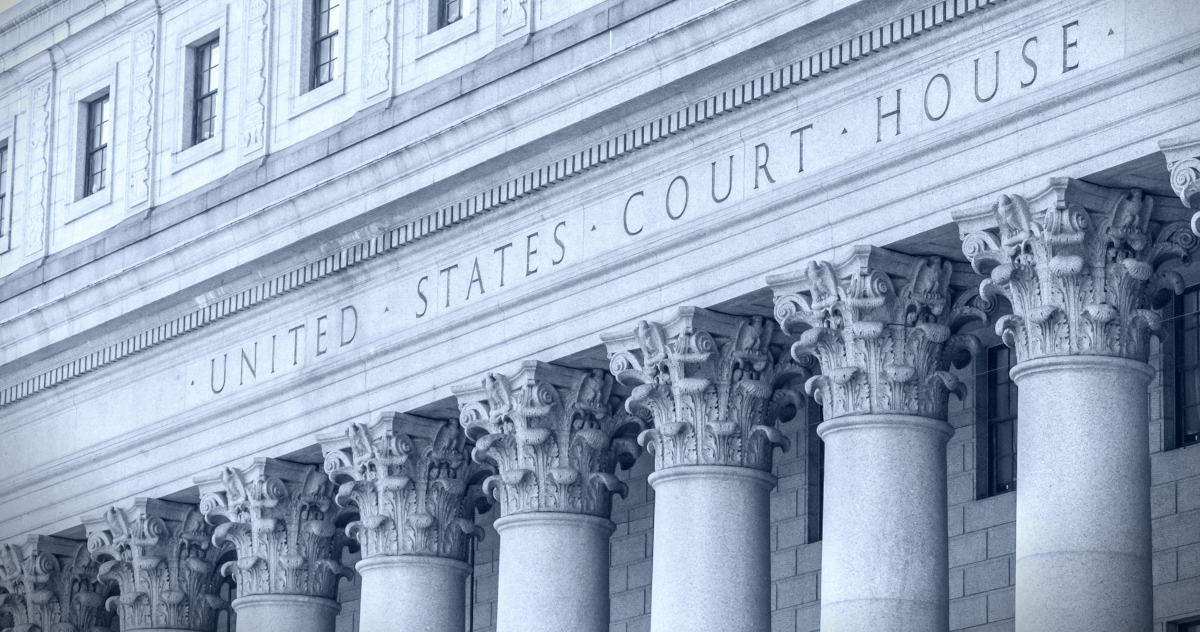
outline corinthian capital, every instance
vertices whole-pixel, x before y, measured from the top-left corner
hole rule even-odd
[[[55,632],[61,630],[77,632],[110,632],[111,618],[103,605],[113,590],[110,585],[99,580],[97,574],[98,566],[91,558],[84,543],[66,539],[46,536],[29,536],[24,542],[0,546],[0,610],[10,618],[6,630]]]
[[[201,495],[200,509],[208,523],[215,526],[212,539],[217,546],[234,545],[238,559],[222,564],[220,572],[235,579],[241,596],[268,594],[301,595],[336,599],[339,577],[353,578],[353,572],[339,563],[344,540],[338,536],[335,522],[340,513],[333,501],[333,484],[317,467],[258,457],[249,467],[240,470],[227,467],[218,473],[194,478]]]
[[[667,323],[640,321],[634,331],[601,336],[609,350],[610,370],[622,384],[634,385],[625,407],[631,412],[648,414],[654,421],[654,428],[642,432],[637,440],[654,454],[656,470],[687,465],[715,465],[745,467],[771,472],[774,447],[789,448],[789,441],[774,425],[782,411],[800,409],[800,394],[784,386],[808,374],[804,368],[789,361],[781,340],[776,340],[775,324],[760,317],[729,316],[694,307],[681,307],[673,320]]]
[[[122,631],[139,629],[211,631],[216,623],[217,612],[229,606],[219,595],[220,580],[215,565],[225,549],[211,542],[212,531],[192,505],[138,497],[130,509],[111,507],[104,514],[83,519],[88,536],[88,547],[94,560],[100,563],[98,573],[99,579],[117,581],[120,595],[108,598],[106,605],[110,610],[118,610]]]
[[[335,500],[340,506],[357,508],[360,518],[348,525],[347,532],[359,541],[365,558],[381,555],[424,555],[466,560],[471,538],[482,538],[484,533],[474,522],[475,511],[488,506],[478,484],[490,471],[469,461],[462,429],[452,420],[436,420],[388,412],[372,425],[352,423],[344,434],[317,437],[325,455],[325,470],[329,478],[339,486]]]
[[[461,410],[460,423],[477,443],[472,453],[474,461],[494,465],[499,473],[486,479],[483,490],[500,501],[503,516],[529,512],[573,512],[609,518],[612,493],[625,494],[628,488],[614,476],[615,466],[629,467],[641,452],[633,438],[642,429],[641,419],[623,412],[612,392],[613,379],[601,370],[576,370],[534,361],[525,361],[514,377],[489,373],[480,386],[454,388]]]
[[[1008,297],[1014,313],[997,321],[997,332],[1022,361],[1049,356],[1078,355],[1114,356],[1145,361],[1148,357],[1150,333],[1159,330],[1162,321],[1153,309],[1164,304],[1171,294],[1183,292],[1183,278],[1170,268],[1172,260],[1187,261],[1198,242],[1184,221],[1154,221],[1156,200],[1138,190],[1110,190],[1068,179],[1055,179],[1048,193],[1030,202],[1019,196],[1003,195],[991,209],[991,219],[997,227],[967,231],[971,220],[960,218],[960,230],[964,232],[963,249],[976,271],[987,276],[979,290],[985,300],[998,295]]]
[[[822,374],[810,377],[804,388],[822,404],[826,419],[859,414],[905,414],[945,420],[948,393],[964,394],[964,388],[949,370],[955,358],[964,365],[979,344],[973,336],[958,333],[959,328],[974,320],[987,320],[974,292],[959,293],[956,301],[950,286],[955,273],[953,263],[936,257],[915,257],[863,245],[837,267],[827,262],[809,262],[803,272],[768,277],[767,282],[775,291],[775,316],[785,331],[800,338],[790,350],[797,362],[818,361]]]
[[[1165,156],[1170,175],[1171,187],[1186,207],[1197,212],[1192,217],[1192,228],[1194,232],[1200,231],[1197,221],[1200,216],[1200,138],[1185,139],[1177,138],[1160,142],[1159,145]]]

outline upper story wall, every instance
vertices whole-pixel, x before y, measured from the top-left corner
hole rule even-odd
[[[314,2],[273,0],[188,0],[157,3],[145,0],[110,3],[27,0],[0,15],[0,134],[11,165],[0,186],[8,188],[0,238],[0,277],[92,238],[126,218],[213,185],[239,168],[254,169],[267,155],[336,129],[358,112],[409,95],[437,79],[460,73],[494,50],[528,37],[534,24],[541,30],[577,16],[601,0],[562,0],[551,3],[510,3],[506,0],[466,0],[461,20],[436,29],[436,0],[338,0],[341,19],[334,46],[337,68],[333,81],[311,88]],[[106,92],[112,105],[112,137],[106,161],[108,184],[100,193],[83,196],[86,102]],[[213,138],[193,143],[195,46],[219,37],[221,57],[217,72],[217,117]],[[532,21],[524,12],[532,4]]]

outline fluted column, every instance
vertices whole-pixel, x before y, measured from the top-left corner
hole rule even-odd
[[[788,448],[788,440],[774,427],[779,411],[799,409],[799,393],[781,387],[807,373],[789,360],[775,336],[774,322],[726,315],[684,306],[669,323],[640,322],[634,331],[602,336],[610,355],[610,369],[622,383],[634,386],[625,408],[652,417],[655,425],[637,438],[653,453],[655,470],[648,479],[655,491],[655,516],[651,629],[657,632],[684,630],[695,632],[754,632],[770,630],[769,495],[777,480],[771,472],[774,447]]]
[[[500,535],[500,559],[497,632],[605,632],[609,630],[609,538],[615,527],[610,519],[612,493],[626,494],[626,486],[612,474],[618,465],[629,467],[640,452],[633,438],[642,427],[640,419],[623,412],[612,392],[612,378],[600,370],[582,371],[527,360],[515,375],[489,374],[480,385],[454,388],[460,404],[462,425],[476,442],[473,459],[496,466],[498,474],[487,479],[483,488],[500,502],[501,516],[494,525]]]
[[[949,625],[946,444],[953,431],[946,420],[948,392],[963,394],[963,388],[949,370],[955,357],[964,363],[979,344],[973,337],[955,333],[961,324],[986,318],[967,293],[952,301],[953,264],[935,257],[919,258],[871,247],[859,247],[838,267],[826,262],[809,262],[802,273],[767,278],[775,293],[775,314],[785,331],[800,336],[791,353],[798,362],[816,358],[822,373],[809,379],[805,389],[821,403],[825,419],[817,431],[825,445],[821,604],[821,630],[831,632],[883,629],[896,632],[946,630]]]
[[[1162,325],[1153,309],[1183,287],[1182,279],[1169,269],[1171,260],[1185,258],[1196,244],[1184,221],[1162,224],[1153,221],[1155,201],[1140,191],[1115,191],[1060,178],[1045,195],[1031,203],[1018,196],[1003,196],[987,215],[976,219],[959,217],[964,251],[978,271],[988,276],[979,289],[984,297],[1003,295],[1011,302],[1013,314],[997,321],[997,332],[1018,356],[1011,375],[1019,387],[1021,417],[1017,452],[1021,456],[1016,525],[1016,629],[1022,632],[1143,632],[1152,626],[1149,432],[1147,386],[1154,373],[1147,361],[1150,333]]]
[[[101,515],[83,518],[92,559],[100,563],[98,575],[101,580],[115,581],[119,586],[119,595],[109,598],[106,604],[109,609],[117,611],[122,632],[141,630],[156,632],[178,631],[213,632],[219,611],[229,606],[219,595],[220,579],[215,565],[227,549],[212,543],[212,530],[193,505],[137,497],[129,509],[111,507]]]
[[[73,632],[109,632],[112,621],[105,604],[114,587],[98,578],[98,566],[91,558],[83,542],[48,536],[29,536],[24,542],[4,545],[0,549],[0,612],[10,617],[8,622],[0,621],[0,627],[17,632],[69,630]]]
[[[259,457],[249,467],[238,469],[227,467],[219,472],[194,478],[201,495],[200,509],[209,524],[216,526],[211,540],[218,546],[232,545],[237,550],[237,559],[221,565],[219,572],[236,580],[238,595],[232,604],[239,628],[267,632],[333,632],[340,605],[337,600],[340,577],[353,578],[353,573],[339,562],[345,542],[337,533],[335,522],[340,512],[333,502],[333,486],[326,475],[313,466]]]
[[[361,544],[362,559],[356,567],[362,578],[359,627],[365,632],[439,632],[465,629],[466,579],[471,570],[466,561],[473,538],[483,538],[483,530],[474,524],[475,511],[488,506],[478,484],[490,471],[469,461],[462,429],[453,420],[438,420],[389,412],[370,425],[352,423],[345,433],[318,437],[325,455],[325,470],[331,480],[339,485],[335,500],[339,505],[358,510],[358,519],[347,525],[347,533]]]

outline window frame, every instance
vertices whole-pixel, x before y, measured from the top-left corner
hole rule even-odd
[[[308,91],[315,90],[335,82],[345,73],[345,58],[340,49],[343,45],[343,27],[346,17],[346,9],[344,0],[310,0],[311,19],[309,23],[310,34],[309,73]],[[338,20],[338,28],[322,33],[322,16],[333,11],[337,8]],[[320,56],[321,46],[326,42],[330,42],[328,46],[330,58],[323,61]],[[325,66],[331,66],[330,76],[321,82],[321,69]],[[338,60],[342,61],[340,74],[338,64]],[[323,12],[321,8],[323,2],[327,7]]]
[[[1011,385],[1011,400],[1012,410],[1010,414],[993,418],[992,412],[995,395],[993,388],[998,369],[993,368],[995,352],[1006,349],[1009,359],[1009,371],[1016,364],[1015,351],[1003,344],[986,347],[985,353],[976,358],[975,404],[976,446],[975,456],[976,474],[976,498],[981,499],[1016,491],[1019,468],[1018,438],[1019,434],[1019,418],[1017,385],[1007,375],[1004,383]],[[1000,490],[997,484],[996,433],[998,426],[1012,422],[1011,454],[1005,456],[1012,458],[1012,479],[1009,487]]]
[[[189,147],[213,140],[219,135],[221,116],[221,91],[222,85],[221,76],[223,65],[221,48],[223,48],[220,33],[216,33],[189,47],[187,58],[191,74],[190,110],[191,130]],[[210,100],[212,115],[209,119],[202,119],[201,109],[205,100]],[[206,73],[209,80],[210,90],[202,91],[202,78]],[[215,48],[218,52],[218,60],[215,67],[211,61],[211,51]],[[204,122],[211,122],[208,136],[202,136]],[[209,64],[205,68],[203,62],[205,51],[208,51]]]
[[[1170,313],[1165,315],[1174,324],[1170,329],[1170,342],[1163,345],[1164,359],[1164,364],[1171,368],[1163,371],[1164,383],[1164,401],[1170,405],[1164,406],[1164,413],[1170,412],[1169,418],[1165,420],[1171,428],[1165,433],[1164,450],[1200,445],[1200,392],[1192,408],[1196,414],[1196,436],[1188,441],[1188,418],[1186,411],[1187,382],[1183,373],[1194,370],[1200,380],[1200,283],[1185,288],[1184,293],[1174,297],[1169,303]],[[1195,312],[1196,325],[1197,361],[1187,367],[1183,360],[1186,353],[1187,331],[1187,318]],[[1197,311],[1189,313],[1185,304],[1190,294],[1196,299]]]
[[[9,189],[11,181],[12,159],[7,138],[0,138],[0,252],[7,250],[6,245],[11,231],[7,228],[12,214],[10,209],[11,199]]]
[[[463,19],[464,15],[464,0],[434,0],[436,7],[436,14],[435,21],[433,25],[433,32],[449,26]],[[456,14],[450,19],[450,6],[456,7]]]
[[[83,157],[83,186],[81,200],[101,193],[106,189],[111,189],[113,176],[109,163],[112,159],[114,104],[110,90],[105,90],[100,94],[83,102],[85,127],[83,134],[84,138]],[[99,153],[100,173],[101,181],[99,187],[95,188],[96,169],[94,159]],[[93,146],[93,135],[98,127],[103,131],[104,141]],[[97,125],[95,118],[97,105],[101,105],[100,112],[105,118]]]
[[[812,398],[806,398],[807,439],[807,456],[806,460],[807,478],[807,540],[809,544],[821,541],[823,537],[824,479],[825,444],[816,431],[818,427],[823,421],[823,408]]]

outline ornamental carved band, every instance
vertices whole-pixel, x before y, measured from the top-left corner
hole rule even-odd
[[[360,517],[348,525],[347,532],[361,544],[363,558],[385,555],[426,555],[466,561],[472,537],[482,539],[485,532],[474,523],[475,511],[487,511],[488,505],[477,484],[491,472],[469,461],[462,429],[452,420],[436,420],[395,413],[384,413],[374,425],[351,424],[345,434],[318,437],[325,455],[325,473],[339,487],[335,499],[340,506],[357,508]]]
[[[951,262],[935,257],[912,257],[872,247],[859,247],[848,261],[836,267],[827,262],[809,262],[803,275],[769,277],[768,282],[775,290],[775,316],[786,333],[800,336],[790,351],[797,363],[816,358],[822,373],[808,379],[804,388],[823,406],[824,419],[863,414],[903,414],[946,420],[948,393],[965,394],[965,388],[949,370],[953,363],[963,366],[980,346],[975,337],[957,332],[966,323],[987,320],[974,292],[961,293],[952,303],[950,284],[954,270]]]
[[[91,558],[84,543],[48,536],[30,536],[24,544],[5,544],[0,550],[0,611],[10,619],[6,622],[0,617],[0,628],[7,632],[111,632],[111,618],[103,605],[113,590],[110,585],[97,579],[98,566]]]
[[[571,512],[609,518],[613,492],[625,496],[628,487],[614,476],[615,467],[629,468],[641,452],[634,439],[643,426],[641,419],[623,412],[619,397],[613,395],[613,378],[600,370],[576,370],[528,360],[511,380],[503,374],[489,374],[479,387],[459,387],[454,390],[460,404],[460,421],[470,438],[477,442],[472,454],[474,461],[495,465],[499,473],[484,481],[484,491],[500,502],[502,516],[531,512]]]
[[[269,594],[302,595],[336,600],[339,578],[353,579],[353,571],[339,563],[345,540],[338,532],[336,522],[340,512],[333,502],[333,484],[315,467],[259,457],[250,467],[241,470],[225,467],[219,474],[195,478],[201,493],[200,509],[208,523],[215,526],[211,541],[218,546],[234,545],[238,559],[222,564],[220,574],[235,578],[239,597]]]
[[[130,511],[114,507],[101,516],[83,519],[88,533],[88,547],[94,560],[100,563],[98,575],[101,580],[116,581],[120,587],[119,595],[108,598],[106,605],[109,610],[118,610],[121,630],[163,629],[211,632],[215,627],[219,611],[229,606],[219,595],[220,581],[215,564],[226,550],[211,542],[212,532],[199,512],[190,505],[139,497]]]
[[[980,284],[980,294],[986,301],[999,294],[1011,301],[1013,314],[998,319],[995,330],[1017,354],[1018,361],[1065,355],[1114,356],[1145,361],[1149,352],[1149,335],[1161,327],[1161,317],[1151,309],[1165,304],[1166,297],[1183,292],[1183,278],[1163,265],[1173,260],[1187,261],[1197,241],[1185,222],[1153,223],[1154,200],[1139,190],[1116,191],[1096,201],[1097,210],[1090,209],[1060,193],[1046,204],[1047,208],[1035,218],[1027,201],[1019,196],[1003,195],[991,209],[999,229],[972,232],[963,240],[963,249],[976,271],[989,277]]]
[[[759,316],[752,318],[729,316],[694,307],[681,307],[674,321],[664,324],[642,320],[631,334],[602,336],[609,350],[611,371],[622,384],[634,386],[625,406],[632,413],[649,413],[655,426],[641,433],[637,440],[654,454],[655,470],[681,466],[708,465],[743,467],[771,472],[774,447],[789,448],[789,440],[774,426],[784,413],[801,409],[800,393],[788,386],[810,374],[788,358],[783,340],[776,340],[776,324]]]

